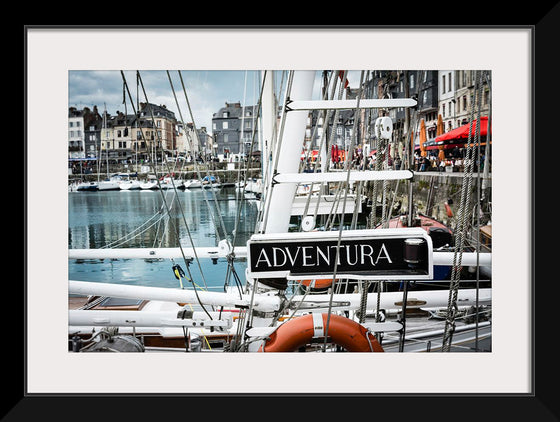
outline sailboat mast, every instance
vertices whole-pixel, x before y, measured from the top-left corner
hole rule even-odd
[[[262,105],[262,131],[260,131],[262,143],[260,150],[261,150],[261,160],[263,180],[269,180],[272,176],[270,173],[270,155],[274,137],[274,125],[276,117],[274,98],[274,72],[270,71],[266,72],[264,70],[261,74],[261,81],[263,82]]]
[[[106,103],[104,103],[103,125],[103,132],[105,140],[105,149],[107,168],[107,173],[108,171],[108,145],[107,122],[107,116]],[[98,170],[97,174],[98,178],[98,182],[99,184],[100,166],[100,159],[98,162]],[[101,154],[101,143],[100,145],[100,156]],[[101,156],[98,158],[101,159]]]
[[[278,144],[279,152],[275,154],[278,158],[275,168],[276,173],[297,173],[298,169],[308,115],[308,110],[293,110],[288,112],[283,110],[285,122],[281,140]],[[288,231],[292,203],[296,188],[296,183],[280,183],[271,187],[271,198],[268,204],[269,210],[274,210],[274,218],[268,218],[264,229],[265,233],[279,233]],[[312,96],[313,84],[315,76],[315,71],[295,71],[291,88],[291,92],[287,93],[293,100],[310,100]]]

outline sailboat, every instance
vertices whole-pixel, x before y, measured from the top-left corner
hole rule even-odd
[[[69,280],[69,294],[81,295],[85,300],[69,309],[69,350],[76,352],[146,352],[158,350],[200,352],[411,352],[450,351],[491,337],[491,289],[459,289],[455,272],[449,290],[410,291],[410,284],[419,281],[429,282],[434,279],[434,265],[491,266],[491,253],[435,250],[432,237],[422,227],[358,228],[344,224],[344,214],[350,210],[349,183],[383,183],[394,180],[411,181],[415,173],[410,170],[354,170],[348,164],[343,171],[299,172],[302,141],[310,110],[385,109],[415,107],[416,101],[411,98],[382,99],[370,98],[311,100],[315,71],[289,72],[280,122],[277,126],[274,84],[271,72],[263,72],[261,118],[264,138],[275,141],[262,146],[263,156],[274,157],[262,167],[263,191],[260,199],[259,224],[245,246],[237,246],[229,239],[221,239],[216,247],[205,247],[98,249],[69,249],[69,259],[178,259],[191,260],[226,258],[230,264],[239,258],[247,261],[244,283],[236,288],[229,286],[222,292],[211,292],[196,286],[180,265],[173,267],[180,286],[174,289]],[[317,216],[309,206],[301,212],[301,225],[296,232],[290,224],[298,185],[335,183],[340,185],[338,206],[333,208],[333,221],[328,229],[319,229]],[[377,117],[375,129],[379,140],[386,143],[392,137],[392,122],[390,116]],[[321,282],[327,284],[327,291],[312,292],[310,287]],[[354,282],[355,291],[341,290],[345,279]],[[383,286],[391,283],[401,285],[402,289],[387,291]],[[289,288],[304,285],[304,293]],[[444,320],[435,317],[447,309]]]
[[[85,181],[79,183],[76,188],[77,191],[97,191],[98,189],[98,182],[91,181],[87,182]]]
[[[141,188],[141,182],[135,178],[129,178],[131,177],[128,173],[124,179],[120,182],[119,186],[120,190],[130,191],[131,190],[140,190]]]
[[[121,177],[117,174],[109,175],[109,154],[108,141],[106,141],[105,153],[106,157],[106,166],[107,172],[105,180],[99,180],[99,170],[98,173],[97,190],[102,191],[107,191],[120,190],[119,186],[121,181]],[[107,118],[106,105],[105,110],[103,116],[103,131],[106,135],[107,127]],[[100,153],[101,151],[101,144],[100,146]]]
[[[116,175],[113,175],[109,177],[109,176],[105,179],[98,182],[98,189],[99,191],[120,190],[120,186],[121,180],[120,176]]]

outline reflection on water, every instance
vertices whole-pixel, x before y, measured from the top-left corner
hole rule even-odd
[[[195,246],[217,246],[218,240],[225,238],[224,229],[231,240],[238,209],[234,188],[228,188],[215,191],[215,198],[210,190],[192,190],[178,191],[178,198],[172,190],[165,191],[163,198],[161,192],[148,190],[132,191],[80,192],[69,192],[69,228],[68,248],[137,247],[178,247],[179,243],[186,247],[192,246],[189,237],[189,230]],[[255,201],[244,201],[237,232],[236,245],[244,245],[254,230],[257,212],[257,205]],[[169,215],[166,208],[170,209]]]
[[[239,205],[234,188],[224,188],[213,193],[209,190],[193,190],[177,191],[178,197],[173,190],[164,191],[164,196],[158,191],[145,191],[69,192],[68,227],[68,249],[157,247],[200,246],[212,247],[226,237],[232,242]],[[180,264],[187,273],[183,260],[163,260],[152,262],[141,260],[69,260],[69,280],[110,282],[165,287],[178,287],[179,283],[170,268],[175,263]],[[226,259],[220,259],[215,264],[209,259],[200,259],[203,276],[194,261],[189,267],[193,280],[200,286],[223,286],[227,267]],[[257,202],[244,200],[238,224],[235,244],[244,246],[254,230],[257,213]],[[242,278],[245,267],[245,262],[239,262],[235,268]]]

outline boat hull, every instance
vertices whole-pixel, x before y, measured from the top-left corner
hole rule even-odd
[[[127,182],[122,182],[119,186],[120,190],[140,190],[141,188],[140,183],[136,181],[131,181]]]
[[[97,183],[96,183],[90,182],[92,183],[83,183],[78,185],[77,187],[77,191],[96,191],[98,190],[98,186]]]
[[[98,188],[99,191],[101,191],[120,190],[120,183],[115,181],[104,181],[99,183]]]

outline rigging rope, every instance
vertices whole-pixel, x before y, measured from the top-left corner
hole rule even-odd
[[[452,337],[455,330],[455,317],[458,311],[457,300],[460,277],[460,273],[466,228],[467,218],[471,194],[472,179],[474,167],[474,151],[478,151],[471,142],[472,136],[472,127],[474,119],[475,103],[475,99],[477,99],[477,116],[475,130],[475,140],[474,144],[480,145],[480,122],[482,87],[482,73],[478,69],[475,74],[475,84],[471,98],[471,110],[466,154],[461,193],[461,199],[458,212],[457,227],[455,233],[455,248],[454,252],[451,278],[448,301],[446,322],[442,346],[442,352],[449,352],[451,347]]]
[[[189,238],[193,247],[194,254],[201,273],[202,278],[205,286],[207,289],[207,284],[196,252],[188,224],[187,224],[182,207],[179,207],[186,227]],[[153,168],[159,190],[162,194],[162,199],[169,216],[170,214],[170,209],[168,205],[157,175],[155,166],[154,164]],[[124,74],[124,73],[121,69],[121,75],[132,105],[135,116],[137,114]],[[179,247],[188,272],[191,280],[194,280],[190,271],[184,251],[180,242],[179,243]],[[195,294],[200,305],[209,318],[213,319],[210,314],[199,299],[197,289],[193,288]],[[142,88],[147,103],[149,103],[143,83],[140,76],[140,74],[137,70],[137,76]],[[156,127],[151,107],[150,108],[150,112],[153,125]],[[171,179],[175,193],[175,197],[178,197],[173,179]],[[144,131],[140,130],[143,141],[146,142]],[[158,136],[158,141],[159,139],[159,133]]]
[[[197,139],[197,143],[200,145],[196,126],[188,98],[181,72],[178,71],[181,83],[193,125],[193,131]],[[166,71],[178,111],[183,127],[187,127],[185,124],[172,81],[168,70]],[[220,234],[217,226],[215,220],[213,209],[210,205],[206,194],[204,194],[204,199],[215,227],[216,227],[216,234],[218,242],[221,240]],[[221,214],[218,209],[219,222],[224,234],[224,238],[227,238],[227,232]],[[200,179],[200,172],[196,158],[193,162],[195,171],[199,178],[199,179],[202,184],[202,179]],[[209,167],[206,162],[203,156],[203,161],[206,165],[206,174],[210,182],[212,176],[209,171]],[[213,196],[215,206],[218,207],[218,202],[214,190],[210,189]],[[195,150],[191,140],[189,139],[191,150],[194,154]]]
[[[274,187],[270,180],[263,180],[264,186],[270,186],[268,193],[263,200],[261,196],[262,207],[258,214],[255,232],[260,232],[266,227],[268,220],[269,210],[271,198],[271,191]],[[294,71],[290,71],[288,74],[288,78],[282,111],[281,124],[279,133],[276,140],[282,139],[284,129],[287,105],[290,100],[290,96],[294,75]],[[271,151],[276,151],[272,159],[272,169],[270,173],[272,175],[276,174],[280,151],[280,147],[279,142],[275,142]],[[253,148],[253,142],[251,145],[251,153]],[[263,89],[261,87],[261,99]],[[268,177],[268,174],[263,176]]]
[[[318,156],[315,161],[313,169],[313,173],[316,173],[318,169],[320,160],[320,152],[323,150],[327,131],[323,130],[321,136],[321,141],[318,150]],[[312,196],[315,183],[311,183],[309,186],[309,190],[305,206],[302,215],[302,219],[308,215],[309,208],[311,197]],[[316,221],[320,202],[324,189],[324,185],[320,183],[320,188],[316,197],[317,201],[313,215],[313,221]],[[331,110],[323,110],[322,113],[323,124],[329,124]],[[323,95],[324,100],[328,99],[328,91],[327,87],[331,84],[333,72],[331,72],[326,84]],[[319,117],[314,128],[311,139],[315,139],[316,134],[318,130],[319,124]],[[306,151],[306,160],[309,159],[309,153],[312,143],[311,141]],[[332,95],[333,97],[336,86],[336,78],[332,90]],[[329,160],[328,158],[328,154],[326,154],[326,160],[328,162],[323,164],[326,169]],[[328,153],[328,144],[326,150]],[[321,164],[323,166],[322,161]]]
[[[233,232],[233,238],[230,244],[232,249],[227,257],[228,267],[225,278],[224,285],[224,289],[227,289],[231,275],[234,275],[234,280],[238,288],[238,291],[241,297],[239,276],[238,276],[234,266],[234,261],[235,257],[234,250],[237,233],[238,222],[240,218],[240,213],[244,202],[238,205],[238,211]],[[218,202],[215,191],[211,189],[220,224],[224,234],[224,236],[227,240],[228,234],[221,213],[218,207]],[[180,71],[178,71],[185,98],[193,124],[195,135],[198,140],[198,135],[194,121],[194,117],[191,109],[183,79]],[[167,72],[168,77],[176,103],[183,126],[185,126],[184,121],[169,72]],[[213,213],[208,201],[207,195],[203,195],[211,216],[214,219]],[[196,173],[199,174],[198,166],[195,159],[194,165]],[[215,231],[219,242],[220,241],[219,230]],[[194,151],[194,147],[190,141],[192,151]],[[207,175],[210,180],[210,175],[207,170]],[[253,140],[254,138],[254,127],[253,129]],[[206,164],[204,157],[203,161]]]
[[[364,71],[361,71],[360,81],[357,96],[356,95],[357,101],[354,116],[355,116],[354,121],[350,146],[349,150],[352,151],[356,142],[357,134],[360,100],[362,95]],[[326,347],[330,322],[330,315],[331,317],[334,289],[331,284],[328,309],[325,330],[323,347],[322,351],[326,353]],[[340,223],[336,251],[336,257],[334,265],[332,285],[336,279],[337,269],[342,237],[343,224]],[[341,215],[344,216],[351,169],[350,160],[347,159],[345,163],[346,177],[345,185],[346,187]],[[346,82],[346,72],[345,70],[342,80]]]

